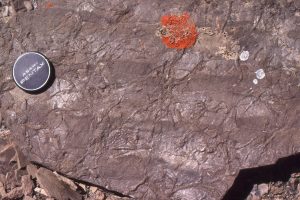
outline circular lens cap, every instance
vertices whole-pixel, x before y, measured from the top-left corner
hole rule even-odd
[[[41,90],[48,82],[50,78],[51,72],[51,68],[49,62],[45,56],[39,53],[35,52],[27,52],[18,57],[13,67],[13,77],[16,84],[22,89],[28,92],[33,92]]]

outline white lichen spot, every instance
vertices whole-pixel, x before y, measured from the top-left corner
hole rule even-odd
[[[258,84],[258,80],[256,79],[254,79],[253,82],[255,85]]]
[[[256,78],[260,80],[264,78],[265,77],[265,73],[263,69],[260,69],[255,72],[256,76]]]
[[[249,59],[249,54],[250,56],[249,51],[244,51],[242,52],[241,53],[239,57],[241,61],[245,61]]]

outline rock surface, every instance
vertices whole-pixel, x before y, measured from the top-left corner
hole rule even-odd
[[[81,200],[82,196],[78,193],[70,188],[67,184],[57,178],[57,176],[52,172],[51,171],[44,168],[40,168],[37,172],[37,175],[36,173],[38,183],[43,187],[48,195],[48,196],[61,200],[70,200],[68,199],[77,200]]]
[[[38,9],[28,12],[20,12],[15,18],[0,21],[0,101],[3,124],[14,133],[14,139],[28,159],[74,178],[90,182],[137,199],[178,199],[201,200],[221,199],[233,182],[240,169],[255,167],[274,163],[278,159],[300,151],[299,116],[300,21],[300,5],[298,0],[261,1],[251,0],[222,1],[214,0],[197,1],[146,0],[53,0],[51,6],[40,1]],[[53,85],[44,93],[37,95],[26,94],[14,85],[11,75],[12,65],[17,57],[27,51],[38,51],[46,55],[55,67],[56,79]],[[194,47],[184,50],[167,49],[155,34],[159,26],[160,17],[164,14],[189,12],[199,30],[198,40]],[[258,69],[264,69],[265,77],[255,86],[252,82]],[[249,51],[249,60],[242,62],[237,59],[243,50]]]
[[[24,195],[28,196],[32,196],[34,187],[34,185],[30,177],[30,175],[25,175],[24,177],[23,175],[21,181]]]

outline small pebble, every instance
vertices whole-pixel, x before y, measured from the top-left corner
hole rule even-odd
[[[260,80],[264,78],[265,77],[265,73],[263,69],[260,69],[255,72],[256,76],[256,78]]]
[[[49,196],[48,195],[44,189],[36,187],[34,190],[36,193],[39,193],[45,196]]]
[[[87,186],[81,183],[79,183],[79,186],[85,191],[87,191]]]
[[[255,85],[258,84],[258,80],[256,79],[254,79],[253,82]]]
[[[99,189],[97,187],[91,186],[90,189],[91,192],[94,193]]]
[[[2,13],[3,17],[7,17],[9,14],[9,7],[8,6],[4,6],[3,9]]]
[[[33,6],[31,2],[32,1],[24,1],[24,5],[27,11],[29,11],[33,10]]]
[[[266,183],[258,185],[258,190],[260,195],[262,196],[268,193],[269,192],[269,188],[268,184],[264,184]]]
[[[38,5],[36,1],[37,0],[32,0],[32,4],[35,10],[36,8],[37,10]]]
[[[14,6],[10,6],[8,7],[9,13],[10,16],[15,16],[17,14],[15,9]]]
[[[248,60],[249,56],[249,51],[243,51],[240,55],[239,57],[241,61],[245,61]]]

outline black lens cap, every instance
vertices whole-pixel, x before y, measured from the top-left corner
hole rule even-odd
[[[37,92],[43,89],[47,84],[50,80],[51,76],[51,66],[48,60],[45,56],[40,53],[36,52],[27,52],[18,57],[13,67],[13,76],[14,80],[18,87],[19,87],[25,91],[30,93],[33,92]]]

